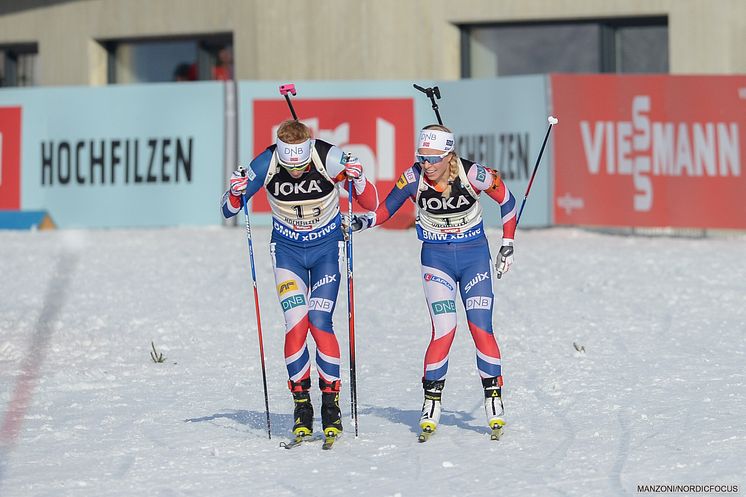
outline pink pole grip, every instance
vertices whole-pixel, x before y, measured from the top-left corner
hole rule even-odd
[[[296,93],[295,85],[291,83],[290,84],[286,84],[282,85],[279,87],[280,93],[282,95],[286,95],[289,93],[295,97]]]

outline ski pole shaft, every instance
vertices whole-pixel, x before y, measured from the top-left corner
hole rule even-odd
[[[358,435],[359,427],[357,411],[356,375],[355,354],[355,337],[354,314],[354,295],[353,262],[352,229],[351,222],[348,228],[347,251],[348,295],[348,316],[349,338],[350,372],[351,404],[351,416],[353,419],[356,438]],[[353,212],[352,199],[353,201],[353,183],[352,179],[348,178],[348,216],[351,221]]]
[[[516,221],[516,228],[520,221],[521,215],[528,197],[531,188],[540,163],[541,158],[545,149],[546,144],[553,126],[558,123],[558,120],[551,115],[548,119],[549,125],[542,144],[540,151],[536,160],[534,168],[520,207]]]
[[[268,438],[271,439],[271,426],[269,406],[265,359],[263,344],[262,328],[255,266],[254,262],[253,247],[249,214],[247,205],[248,201],[244,193],[242,197],[249,251],[250,262],[253,285],[254,302],[257,325],[258,338],[262,375],[265,405],[267,428]]]

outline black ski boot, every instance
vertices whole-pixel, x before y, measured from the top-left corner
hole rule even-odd
[[[492,440],[499,440],[502,434],[505,423],[504,409],[501,394],[501,388],[502,382],[500,377],[494,377],[490,378],[483,378],[482,383],[484,388],[485,398],[484,404],[488,427],[492,430],[491,437]]]
[[[309,437],[313,431],[313,424],[314,412],[310,397],[309,391],[311,383],[309,378],[298,382],[289,381],[289,386],[293,395],[294,407],[294,419],[293,434],[297,437]]]
[[[340,436],[343,430],[341,418],[341,413],[339,405],[339,399],[340,381],[327,382],[324,380],[320,379],[319,384],[322,394],[322,400],[321,415],[324,434],[326,438],[332,437],[336,438]]]
[[[424,400],[420,420],[421,433],[419,437],[419,442],[425,442],[436,429],[441,415],[441,403],[442,391],[444,387],[445,380],[423,380],[424,396]]]

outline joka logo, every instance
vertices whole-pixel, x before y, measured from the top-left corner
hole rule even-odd
[[[313,137],[333,144],[360,160],[367,178],[374,182],[380,191],[389,191],[404,169],[412,164],[412,144],[414,140],[414,113],[413,98],[391,98],[307,100],[299,98],[294,100],[294,107],[300,118],[311,130]],[[254,156],[259,155],[268,144],[275,142],[277,129],[280,123],[287,119],[287,106],[283,99],[253,100],[253,132]],[[269,212],[270,208],[264,192],[260,190],[253,198],[253,209],[258,212]]]
[[[469,204],[469,200],[464,195],[460,195],[457,197],[440,198],[434,197],[426,198],[420,197],[420,203],[421,207],[431,212],[441,210],[457,209],[463,206]]]
[[[278,294],[281,296],[288,292],[299,289],[296,283],[294,280],[288,280],[281,282],[278,286]]]
[[[445,313],[456,313],[456,308],[454,300],[444,300],[432,303],[433,313],[437,315]]]
[[[281,301],[281,304],[283,311],[287,311],[291,309],[300,305],[305,305],[305,297],[302,295],[296,295],[287,298]]]
[[[0,107],[0,209],[16,210],[20,208],[20,183],[21,179],[20,170],[21,124],[21,107]]]
[[[311,180],[309,181],[303,180],[300,182],[295,184],[278,182],[274,184],[275,188],[273,194],[276,198],[281,195],[286,196],[293,194],[307,194],[313,192],[322,192],[320,185],[318,180]]]

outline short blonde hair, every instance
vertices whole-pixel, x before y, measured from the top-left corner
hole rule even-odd
[[[277,132],[277,137],[284,142],[291,144],[301,143],[311,138],[311,130],[306,125],[299,121],[290,119],[283,122],[280,125]]]

